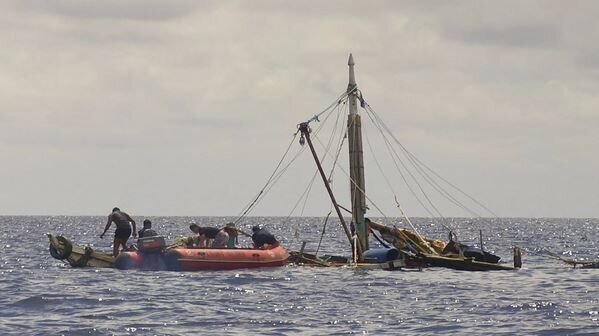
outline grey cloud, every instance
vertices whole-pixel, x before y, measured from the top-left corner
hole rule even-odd
[[[501,27],[474,27],[450,30],[444,33],[450,38],[455,39],[470,43],[488,45],[493,44],[507,46],[552,48],[560,46],[561,40],[561,33],[558,27],[552,25],[542,26],[521,24]]]
[[[188,117],[176,118],[171,119],[172,124],[182,127],[192,129],[200,129],[204,130],[209,129],[221,131],[225,130],[234,131],[247,127],[251,127],[255,126],[254,121],[248,120],[241,120],[232,118],[218,117],[186,116]]]
[[[589,51],[581,51],[577,56],[576,60],[577,64],[585,68],[589,68],[590,70],[599,71],[599,50],[595,51]],[[599,75],[599,73],[595,74]]]
[[[10,7],[0,3],[0,38],[3,42],[0,68],[0,160],[13,163],[0,178],[0,182],[11,201],[0,212],[21,213],[46,211],[44,196],[36,192],[36,186],[44,182],[52,192],[72,183],[72,175],[78,176],[77,188],[94,191],[85,202],[66,193],[52,193],[57,205],[49,211],[65,214],[75,208],[88,214],[107,199],[111,204],[115,194],[101,182],[117,178],[125,189],[150,188],[160,201],[140,199],[136,192],[120,200],[139,213],[212,214],[233,214],[253,196],[284,150],[297,123],[322,110],[347,87],[347,52],[354,52],[358,82],[368,101],[411,150],[443,175],[479,196],[502,215],[581,215],[576,209],[588,206],[586,214],[597,215],[591,192],[580,195],[578,204],[566,202],[555,208],[549,195],[538,195],[534,191],[552,181],[528,179],[541,166],[549,177],[564,177],[567,170],[553,164],[559,160],[590,168],[571,178],[597,186],[598,158],[572,150],[599,143],[596,133],[599,85],[594,67],[597,54],[589,42],[596,25],[592,7],[584,10],[561,2],[541,2],[544,10],[535,10],[540,2],[459,2],[348,1],[130,2],[21,1]],[[315,166],[309,157],[303,157],[294,171],[275,189],[280,193],[265,201],[260,211],[267,215],[287,215],[296,196],[309,180]],[[499,186],[518,186],[523,199],[537,197],[539,206],[531,208],[526,201],[512,205],[509,192],[496,192]],[[212,197],[203,201],[180,202],[183,190],[191,185]],[[325,193],[314,193],[320,200],[308,212],[320,216],[328,204]],[[366,163],[370,187],[381,181],[371,160]],[[347,202],[347,181],[337,176],[341,199]],[[48,166],[54,170],[28,174],[23,167]],[[580,192],[563,185],[555,189],[570,196]],[[130,164],[118,167],[104,158],[111,157]],[[393,214],[396,206],[391,199],[385,211]],[[372,188],[368,190],[375,199],[383,191]],[[90,162],[82,171],[80,157]],[[415,204],[411,214],[423,214]],[[471,177],[477,172],[489,181]],[[17,181],[30,181],[26,188]]]
[[[92,29],[94,30],[86,29],[70,30],[65,35],[73,39],[78,40],[86,44],[110,44],[108,45],[121,44],[148,45],[162,42],[168,39],[165,33],[147,32],[136,30],[128,30],[113,31]]]
[[[150,0],[144,1],[121,1],[117,0],[95,1],[61,0],[51,1],[38,0],[40,1],[17,1],[17,4],[25,11],[30,11],[42,13],[46,13],[79,19],[106,19],[125,20],[158,21],[169,20],[184,17],[191,14],[201,6],[208,6],[212,3],[208,1],[195,2],[197,1],[183,1],[179,0],[171,1]]]

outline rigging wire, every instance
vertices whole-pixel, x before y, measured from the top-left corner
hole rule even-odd
[[[325,113],[326,111],[335,106],[340,104],[342,100],[344,100],[352,93],[357,90],[357,87],[355,87],[348,91],[347,90],[342,93],[337,99],[321,112],[315,115],[307,121],[309,123],[313,121],[320,121],[319,119],[321,115]]]
[[[365,126],[363,129],[364,139],[365,137],[367,145],[372,155],[373,159],[379,171],[383,177],[385,181],[388,188],[392,195],[396,196],[396,193],[390,181],[387,176],[384,172],[380,163],[376,156],[371,143],[368,136],[367,128]]]
[[[294,142],[297,137],[297,131],[293,137],[291,141],[287,147],[282,157],[279,161],[273,172],[267,180],[267,181],[254,199],[249,204],[242,213],[238,217],[234,222],[236,224],[250,211],[260,198],[260,196],[264,194],[265,189],[270,183],[283,162],[285,158],[289,152]]]
[[[381,134],[383,138],[386,147],[399,174],[410,192],[422,207],[433,219],[437,217],[421,199],[416,191],[415,191],[400,167],[400,164],[416,184],[419,185],[417,180],[405,165],[401,159],[393,149],[390,142],[384,135],[378,124],[373,120],[371,115],[367,113],[368,116],[377,128]],[[421,186],[419,186],[421,191],[424,192]]]
[[[324,237],[326,230],[327,223],[332,212],[332,210],[330,210],[327,215],[323,223],[323,227],[319,242],[315,253],[315,257],[317,255],[320,249],[323,237]]]
[[[347,138],[347,128],[344,127],[347,114],[348,113],[344,113],[344,117],[342,123],[341,123],[343,131],[340,132],[340,139],[339,139],[337,147],[338,149],[334,159],[333,162],[328,178],[329,183],[333,182],[332,181],[332,178],[342,150],[343,148],[344,143]],[[349,108],[346,103],[345,106],[344,112],[348,111]]]
[[[424,171],[421,166],[416,163],[410,155],[406,154],[406,148],[399,144],[401,149],[403,150],[402,154],[403,153],[411,164],[427,183],[440,194],[455,205],[461,208],[467,212],[473,213],[466,207],[462,204],[454,197],[445,190]],[[384,132],[379,125],[384,125],[381,119],[372,110],[367,112],[369,116],[373,122],[378,124],[377,126],[380,132]],[[383,133],[382,135],[384,138],[385,136]],[[377,120],[378,122],[374,121]],[[397,155],[397,153],[394,154]]]
[[[448,191],[438,182],[425,171],[428,171],[440,180],[451,187],[494,216],[494,217],[499,218],[495,213],[486,206],[464,191],[450,182],[421,161],[402,144],[378,115],[370,105],[366,104],[367,109],[374,117],[404,153],[408,160],[416,169],[426,182],[442,196],[458,207],[476,217],[484,220],[481,215],[461,202]]]
[[[353,184],[358,190],[364,194],[366,199],[380,212],[383,217],[388,218],[385,214],[376,204],[365,192],[364,190],[360,188],[358,184],[353,180],[345,169],[340,165],[338,165],[339,168],[350,181],[350,184]],[[313,139],[316,139],[319,144],[324,148],[325,147],[318,137],[313,137]],[[324,156],[325,157],[327,156],[331,156],[330,152],[325,151]]]
[[[316,171],[313,175],[308,185],[298,199],[295,204],[286,218],[286,220],[289,220],[295,211],[296,209],[304,198],[305,196],[307,200],[307,195],[311,190],[313,183],[314,183],[318,173],[318,171]],[[296,223],[294,230],[294,237],[295,239],[299,239],[299,223]]]
[[[413,224],[402,208],[397,200],[397,195],[389,180],[383,170],[376,156],[369,139],[367,134],[366,127],[364,129],[364,133],[366,140],[368,146],[375,162],[381,174],[384,178],[393,196],[398,208],[403,216],[414,231],[421,239],[423,238]],[[380,239],[375,235],[374,235],[377,240],[382,243]],[[425,206],[425,210],[428,210]],[[433,214],[429,211],[429,214]]]
[[[347,176],[350,181],[350,183],[354,185],[365,197],[373,206],[387,221],[388,217],[380,208],[365,192],[351,177],[343,167],[340,167],[340,170]],[[408,223],[414,232],[418,237],[424,241],[426,241],[413,224],[408,217],[404,215]],[[316,138],[317,142],[324,148],[324,144],[319,140],[321,139]],[[331,154],[327,151],[325,151],[325,157]],[[402,213],[403,215],[403,210]]]
[[[293,144],[299,133],[296,131],[293,135],[293,137],[285,152],[265,184],[255,197],[250,201],[238,216],[234,223],[237,224],[250,213],[250,212],[268,192],[276,183],[293,162],[299,157],[304,150],[303,146],[290,161],[279,171]],[[319,113],[312,118],[311,121],[320,121],[320,118],[324,113],[333,111],[333,108],[343,103],[349,92],[346,91],[324,110]],[[315,134],[317,134],[323,127],[332,113],[328,113],[328,114],[318,128],[316,129]]]
[[[440,179],[460,192],[487,211],[495,216],[496,216],[493,212],[481,203],[455,186],[450,183],[423,163],[414,155],[398,140],[372,108],[369,106],[370,110],[376,119],[378,120],[388,133],[402,150],[408,159],[428,183],[444,197],[448,200],[472,215],[476,217],[482,217],[476,212],[466,206],[453,196],[429,175],[423,168],[424,167]]]
[[[341,113],[340,108],[339,110],[338,108],[336,121],[334,126],[332,135],[329,138],[329,140],[327,144],[327,150],[329,150],[332,144],[336,134],[339,123],[339,117]],[[309,196],[311,190],[316,177],[318,175],[318,171],[317,168],[312,179],[309,185],[308,190],[306,194],[300,215],[301,216],[303,215]]]
[[[449,181],[444,178],[420,160],[409,151],[406,149],[404,149],[409,155],[423,167],[434,175],[448,185],[469,199],[488,212],[496,218],[500,218],[496,213],[479,201],[472,196],[467,193],[460,188],[453,184]]]
[[[434,218],[438,218],[420,198],[403,171],[407,173],[429,205],[440,218],[443,226],[453,232],[446,219],[434,204],[423,187],[421,181],[425,182],[438,193],[455,205],[478,218],[483,218],[477,212],[469,208],[447,190],[440,182],[452,188],[497,218],[499,218],[492,210],[440,175],[420,160],[401,143],[370,105],[361,99],[361,103],[369,118],[381,135],[394,164],[402,179],[412,194],[429,215]],[[351,177],[343,167],[337,163],[347,135],[348,129],[341,130],[336,152],[331,155],[331,147],[337,131],[341,108],[342,104],[345,112],[347,108],[348,97],[359,89],[355,86],[349,90],[344,91],[334,102],[308,120],[307,124],[315,121],[320,122],[321,117],[325,116],[322,122],[316,129],[312,136],[325,150],[323,162],[329,157],[332,161],[332,166],[328,178],[330,183],[337,166],[349,178],[351,185],[358,189],[382,216],[387,217],[379,207]],[[284,165],[285,160],[288,156],[292,146],[300,131],[296,131],[289,145],[273,171],[260,191],[246,206],[234,222],[236,224],[249,214],[273,187],[304,151],[305,147],[300,148],[296,154]],[[373,155],[374,160],[386,183],[394,197],[400,211],[418,236],[420,235],[399,204],[395,191],[376,156],[365,129],[366,141]],[[337,115],[332,135],[325,146],[318,135],[335,110]],[[301,214],[303,215],[307,202],[317,174],[317,171],[311,179],[308,185],[292,209],[288,217],[292,215],[303,200]],[[399,147],[400,151],[420,177],[420,181],[405,164],[389,138]],[[323,227],[323,233],[330,213],[329,211]],[[346,116],[342,120],[342,129]],[[355,198],[360,193],[354,193]]]
[[[301,195],[290,212],[286,219],[288,220],[291,217],[302,200],[303,198],[303,205],[299,216],[303,216],[312,187],[318,174],[318,169],[316,169],[307,187]],[[338,105],[336,121],[333,127],[333,132],[329,138],[327,145],[327,150],[329,150],[332,144],[340,124],[339,123],[339,118],[343,111],[338,107],[342,105]],[[297,223],[294,230],[294,238],[299,239],[299,223]],[[346,118],[344,117],[341,124],[341,131],[343,128],[343,122]],[[339,132],[343,135],[343,131]],[[347,104],[342,104],[345,106]]]

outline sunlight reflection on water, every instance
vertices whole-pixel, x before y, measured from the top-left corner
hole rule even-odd
[[[486,248],[509,260],[513,243],[525,248],[524,269],[516,272],[470,273],[439,269],[416,271],[366,271],[341,268],[323,269],[290,266],[272,269],[190,273],[73,269],[49,257],[45,232],[64,234],[77,243],[93,243],[96,248],[109,250],[110,239],[99,240],[96,236],[102,225],[102,217],[0,217],[0,244],[2,251],[0,262],[0,335],[44,335],[53,334],[76,335],[176,335],[199,331],[203,334],[223,335],[269,334],[276,335],[299,334],[312,335],[375,334],[482,334],[593,335],[599,328],[599,270],[572,269],[541,254],[543,250],[572,253],[568,257],[583,259],[597,259],[598,221],[590,219],[537,220],[521,219],[488,220],[469,224],[467,220],[456,220],[462,242],[478,242],[478,228],[483,229]],[[280,218],[250,218],[245,225],[266,224],[290,248],[299,249],[300,242],[292,240],[293,225]],[[186,234],[188,218],[152,218],[159,232],[173,238]],[[332,220],[328,227],[322,253],[348,252],[342,231]],[[316,248],[321,228],[319,218],[294,218],[300,225],[302,239],[309,240],[308,249]],[[447,235],[441,227],[431,226],[428,219],[415,219],[416,223],[427,236],[444,239]],[[226,222],[226,218],[193,218],[202,224],[219,225]]]

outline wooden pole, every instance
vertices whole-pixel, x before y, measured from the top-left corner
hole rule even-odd
[[[483,239],[482,233],[482,229],[479,229],[479,236],[480,246],[481,252],[484,252]]]
[[[332,202],[345,233],[351,245],[353,246],[352,241],[352,236],[343,216],[340,209],[330,185],[327,177],[323,169],[310,137],[310,134],[307,121],[299,125],[299,129],[306,141],[310,149],[322,179]],[[362,247],[358,239],[358,245],[357,247],[359,260],[362,260]]]
[[[361,245],[366,251],[368,248],[368,237],[369,233],[365,221],[365,215],[367,208],[365,194],[365,186],[362,137],[361,126],[361,117],[358,113],[358,93],[354,70],[354,64],[353,56],[350,54],[348,62],[349,70],[349,82],[347,87],[349,108],[348,125],[348,134],[350,179],[350,190],[352,209],[352,221],[356,228],[356,232]]]
[[[522,266],[522,258],[521,249],[518,247],[514,247],[513,250],[514,268],[521,268]]]

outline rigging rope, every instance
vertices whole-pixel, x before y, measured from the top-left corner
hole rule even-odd
[[[249,204],[242,213],[238,217],[233,223],[238,224],[241,219],[250,211],[257,202],[262,194],[263,195],[265,190],[275,175],[277,171],[280,167],[291,148],[298,134],[296,132],[284,153],[282,157],[279,161],[273,172],[267,180],[267,181],[256,197]]]
[[[469,213],[474,215],[479,218],[480,216],[469,209],[458,200],[441,187],[438,183],[427,174],[420,165],[415,162],[414,157],[396,138],[394,138],[411,164],[416,170],[430,186],[442,196],[451,202],[455,205]],[[381,119],[373,111],[369,111],[369,116],[374,124],[375,122],[370,115],[372,113],[378,122],[378,124],[385,126]],[[431,201],[428,197],[423,191],[424,196],[425,196],[433,208],[435,208]],[[392,133],[387,129],[387,132],[393,137],[394,137]],[[419,186],[422,191],[422,189],[418,182],[416,182]],[[377,126],[382,133],[381,128],[377,125]],[[394,155],[398,155],[396,151]],[[401,164],[406,169],[405,165]]]
[[[319,242],[318,246],[315,253],[315,257],[317,255],[321,246],[322,240],[324,235],[326,231],[326,226],[330,216],[332,212],[332,210],[330,210],[325,219],[323,225],[323,227]]]
[[[397,200],[397,196],[389,180],[385,174],[377,158],[367,135],[366,128],[364,128],[364,132],[367,144],[373,156],[373,158],[381,174],[384,178],[390,190],[393,195],[398,208],[399,208],[402,215],[419,238],[423,239],[422,237],[411,221],[405,214],[401,208]],[[434,217],[434,215],[421,203],[427,212]],[[418,200],[417,195],[414,195]],[[410,186],[407,187],[411,190]],[[405,183],[407,183],[404,178]],[[379,238],[375,236],[375,238]]]
[[[484,220],[484,218],[477,212],[471,209],[461,202],[448,191],[444,188],[430,175],[425,171],[427,171],[446,184],[463,195],[498,219],[499,218],[495,213],[486,206],[464,191],[450,182],[421,161],[402,144],[374,110],[371,106],[365,103],[365,109],[377,120],[380,125],[390,136],[399,147],[412,165],[428,184],[442,196],[458,207],[477,218]]]
[[[344,100],[352,93],[358,89],[355,86],[352,90],[348,91],[347,90],[342,93],[336,100],[321,112],[315,115],[307,121],[307,123],[311,123],[313,121],[320,121],[319,119],[321,115],[325,113],[326,111],[335,106],[338,105]]]
[[[334,172],[336,166],[342,149],[343,149],[343,145],[347,136],[347,128],[343,128],[345,131],[340,132],[340,138],[337,147],[338,149],[334,159],[333,162],[328,178],[329,183],[332,183],[332,179]],[[342,128],[345,123],[345,115],[347,115],[348,114],[344,114],[344,118],[341,124]],[[347,104],[345,104],[346,108],[344,112],[348,110]]]
[[[279,171],[293,144],[299,133],[296,131],[282,158],[280,160],[265,184],[255,197],[248,203],[244,209],[238,216],[234,223],[237,224],[245,217],[252,211],[258,203],[271,189],[292,164],[301,154],[304,150],[303,146],[290,161]],[[324,110],[313,117],[310,121],[320,121],[319,119],[324,113],[333,111],[333,108],[341,104],[347,96],[348,92],[346,91],[337,99]],[[317,134],[323,127],[331,115],[331,113],[329,113],[314,133]]]
[[[467,207],[449,193],[444,189],[426,173],[422,167],[429,171],[444,182],[452,187],[496,217],[498,217],[495,213],[483,204],[462,190],[445,179],[429,167],[426,165],[413,154],[398,140],[382,120],[369,105],[368,107],[370,111],[385,129],[401,149],[406,153],[406,157],[410,160],[413,166],[421,172],[421,175],[430,181],[431,187],[435,185],[442,190],[437,190],[440,194],[457,206],[468,212],[476,217],[483,217]]]
[[[434,218],[438,217],[433,214],[419,197],[417,193],[413,189],[407,180],[401,169],[397,163],[397,160],[419,189],[423,196],[431,207],[443,221],[439,223],[447,229],[451,231],[452,229],[444,222],[448,221],[445,218],[434,204],[416,177],[412,173],[401,159],[397,153],[392,147],[390,142],[385,135],[379,124],[375,121],[370,113],[367,114],[375,126],[379,131],[385,142],[385,144],[393,160],[395,166],[407,187],[418,202],[425,210],[430,215]],[[365,111],[369,112],[368,110]]]
[[[292,216],[300,202],[304,200],[301,212],[300,213],[300,217],[303,216],[311,190],[316,178],[318,174],[318,170],[316,169],[314,174],[311,179],[308,186],[304,191],[290,212],[286,219],[288,219]],[[336,121],[333,127],[333,132],[329,138],[326,149],[329,151],[337,132],[337,128],[339,127],[339,117],[343,111],[339,108],[338,108]],[[299,223],[297,223],[294,230],[294,238],[299,239]],[[341,124],[341,129],[343,129],[343,121],[345,120],[345,116]],[[332,170],[328,180],[330,181],[332,174]],[[344,107],[348,104],[343,103]],[[343,131],[339,133],[343,135]],[[336,161],[332,164],[335,165]],[[338,107],[340,106],[342,104],[339,104]]]
[[[348,177],[350,184],[353,184],[360,192],[364,194],[365,198],[374,206],[376,210],[380,212],[383,217],[388,218],[384,213],[370,197],[366,194],[364,190],[360,188],[358,184],[353,180],[347,172],[342,166],[338,165],[340,170],[343,172],[346,177]],[[324,148],[325,147],[323,143],[316,137],[313,139],[316,139],[319,144]],[[323,157],[330,156],[332,155],[327,151],[326,150]]]
[[[328,178],[331,183],[346,138],[348,130],[341,131],[336,152],[331,155],[331,147],[337,131],[341,108],[342,104],[345,112],[347,108],[348,97],[355,92],[359,92],[359,100],[367,115],[381,135],[394,164],[402,179],[412,194],[429,215],[435,218],[440,217],[440,222],[446,229],[453,231],[446,219],[434,204],[421,183],[425,182],[443,197],[455,205],[478,218],[482,218],[477,212],[469,208],[442,186],[439,180],[460,193],[482,208],[498,218],[496,214],[483,204],[441,176],[420,160],[401,143],[370,105],[365,102],[360,92],[356,86],[344,92],[331,104],[308,120],[307,123],[320,122],[321,117],[327,114],[323,121],[311,136],[326,150],[322,162],[328,157],[332,160],[332,166]],[[305,147],[300,148],[296,154],[284,165],[292,146],[300,131],[296,131],[289,145],[272,173],[260,191],[248,204],[234,222],[236,224],[249,214],[274,186],[289,168],[304,151]],[[374,160],[393,196],[402,215],[418,236],[422,238],[399,204],[395,191],[376,156],[365,130],[367,144],[373,154]],[[337,115],[332,134],[325,147],[318,135],[335,110],[337,110]],[[292,209],[288,217],[292,215],[303,200],[301,214],[303,215],[317,172],[316,172]],[[379,207],[351,177],[341,165],[339,169],[349,178],[351,185],[361,192],[370,203],[383,217],[388,218]],[[415,176],[395,149],[391,140],[399,147],[400,151],[421,178]],[[329,211],[323,227],[323,235],[330,213]],[[412,186],[413,182],[421,192],[417,193]],[[342,129],[346,119],[345,115],[342,119]],[[426,202],[420,199],[419,194],[423,196]],[[360,193],[354,193],[355,198]],[[408,175],[412,182],[408,182]],[[296,226],[296,235],[299,230]]]

